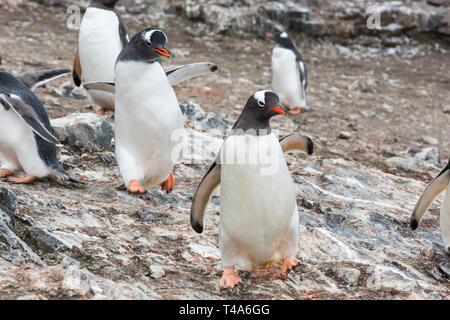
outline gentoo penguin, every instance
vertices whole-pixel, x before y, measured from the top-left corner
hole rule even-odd
[[[83,17],[79,33],[79,47],[74,61],[73,70],[73,78],[74,82],[78,87],[82,84],[89,92],[93,100],[101,108],[96,112],[102,116],[106,110],[114,110],[114,68],[118,56],[129,40],[126,30],[118,15],[114,10],[114,6],[120,0],[92,0]],[[217,70],[217,66],[208,62],[201,62],[173,68],[166,71],[170,84],[175,85],[185,80]]]
[[[125,184],[130,192],[137,193],[145,193],[144,188],[152,187],[160,184],[168,192],[173,189],[175,183],[172,168],[177,156],[173,149],[181,143],[174,137],[178,135],[184,139],[185,133],[183,118],[176,95],[160,62],[160,57],[170,57],[170,53],[166,48],[167,37],[161,29],[147,28],[134,35],[118,57],[115,69],[115,150],[119,169]]]
[[[307,71],[306,66],[300,54],[292,41],[286,32],[278,31],[272,33],[266,33],[266,36],[275,41],[276,45],[272,51],[272,85],[273,89],[279,96],[283,104],[289,109],[291,114],[296,114],[303,110],[310,110],[306,100],[307,76]]]
[[[68,69],[51,69],[35,72],[29,72],[23,73],[17,76],[17,77],[22,83],[28,87],[33,91],[38,87],[42,86],[46,83],[66,74],[68,74],[72,71]]]
[[[428,185],[419,199],[412,213],[410,221],[410,227],[414,230],[417,228],[423,216],[437,196],[445,190],[447,189],[440,211],[440,225],[441,233],[446,251],[450,254],[450,159],[446,166]]]
[[[56,144],[61,144],[53,135],[48,116],[41,102],[30,89],[34,87],[39,83],[43,83],[46,79],[39,72],[33,78],[39,82],[32,82],[32,73],[22,78],[27,85],[9,73],[0,71],[0,166],[0,177],[6,177],[23,170],[28,176],[21,178],[9,177],[9,181],[16,183],[29,183],[35,179],[50,176],[54,176],[66,182],[75,181],[62,167],[56,157]],[[54,78],[54,74],[61,71],[55,71],[55,73],[47,72],[49,79]]]
[[[118,55],[128,42],[128,37],[124,26],[121,22],[118,15],[114,10],[114,7],[119,0],[91,0],[82,20],[79,31],[78,48],[74,62],[73,71],[73,77],[74,83],[78,86],[85,82],[101,81],[108,82],[114,82],[114,68]],[[114,94],[93,90],[88,90],[93,100],[100,108],[97,113],[102,115],[105,111],[114,109]]]
[[[278,140],[271,131],[269,121],[272,116],[287,113],[287,109],[280,105],[279,97],[272,91],[263,90],[255,93],[249,98],[241,114],[233,127],[233,134],[226,138],[217,158],[201,181],[195,193],[190,213],[191,225],[196,232],[201,233],[203,229],[204,211],[214,189],[220,184],[220,221],[219,244],[224,272],[220,282],[220,288],[233,287],[242,280],[234,270],[234,265],[247,270],[281,259],[283,272],[297,265],[299,261],[295,258],[297,247],[299,222],[296,202],[295,187],[289,172],[283,152],[296,149],[312,154],[313,144],[310,138],[299,134],[291,134]]]

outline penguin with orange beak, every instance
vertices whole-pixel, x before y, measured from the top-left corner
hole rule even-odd
[[[276,31],[272,33],[266,33],[267,37],[273,40],[276,44],[272,51],[271,64],[272,62],[272,88],[279,96],[283,104],[289,108],[291,114],[297,114],[302,110],[311,110],[306,100],[307,74],[306,66],[300,54],[292,41],[286,32]]]
[[[299,262],[296,258],[299,229],[298,213],[296,202],[295,186],[290,175],[283,153],[292,150],[300,150],[309,154],[313,153],[313,142],[309,137],[299,134],[291,134],[280,139],[271,131],[270,120],[274,115],[285,114],[289,111],[282,106],[276,93],[264,89],[254,93],[248,100],[240,116],[234,125],[232,134],[226,138],[217,158],[201,181],[195,193],[190,214],[192,228],[200,234],[203,230],[205,209],[214,190],[220,183],[220,221],[219,244],[224,271],[220,283],[220,288],[232,288],[242,281],[234,269],[236,266],[247,271],[275,261],[282,261],[282,272],[294,268]]]

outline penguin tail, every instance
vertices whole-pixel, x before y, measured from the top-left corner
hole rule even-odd
[[[56,169],[55,176],[58,182],[59,182],[64,185],[67,185],[72,187],[81,188],[81,186],[85,185],[85,182],[81,181],[77,179],[71,175],[60,166]]]

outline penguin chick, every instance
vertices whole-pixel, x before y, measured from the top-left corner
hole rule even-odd
[[[291,114],[297,114],[302,110],[310,110],[306,100],[307,76],[307,71],[306,66],[300,54],[292,41],[286,32],[278,31],[271,33],[266,33],[266,36],[272,39],[276,44],[272,51],[272,86],[274,91],[279,95],[281,102],[289,108]]]
[[[271,131],[269,120],[275,115],[287,113],[287,109],[280,105],[279,98],[273,91],[262,90],[255,93],[249,98],[241,114],[233,127],[233,134],[226,138],[217,158],[201,181],[195,193],[190,214],[192,228],[199,233],[203,231],[204,211],[214,189],[220,184],[220,221],[219,244],[224,272],[219,284],[221,288],[233,287],[242,281],[233,268],[237,266],[247,271],[273,261],[282,260],[282,272],[288,271],[300,262],[295,257],[297,249],[298,233],[298,216],[295,191],[295,186],[289,173],[283,152],[297,149],[312,155],[313,144],[310,138],[299,134],[292,134],[278,140]]]
[[[440,209],[440,225],[441,233],[446,251],[450,255],[450,178],[450,159],[446,166],[428,185],[419,199],[412,213],[410,221],[410,226],[412,230],[417,229],[423,216],[437,196],[445,190],[447,190],[444,196],[444,199]]]
[[[128,42],[128,38],[125,27],[114,8],[116,4],[119,0],[91,0],[84,15],[80,26],[78,42],[78,49],[75,58],[73,68],[73,79],[76,86],[80,86],[84,82],[102,81],[109,82],[114,82],[114,69],[117,58],[121,51]],[[92,90],[88,91],[93,100],[100,108],[96,113],[103,115],[106,110],[114,110],[114,95],[100,91]]]
[[[36,178],[41,178],[49,176],[53,176],[65,182],[76,181],[62,167],[56,157],[56,145],[61,143],[54,137],[48,116],[41,102],[25,84],[9,73],[0,71],[0,120],[2,124],[0,128],[0,177],[10,176],[20,171],[24,171],[28,175],[23,178],[9,177],[9,182],[20,183],[30,183]],[[47,80],[42,77],[36,77],[41,82]],[[50,72],[46,74],[51,78],[55,75]],[[28,83],[32,88],[34,83]]]
[[[160,57],[170,57],[170,53],[166,48],[167,37],[161,29],[147,28],[136,34],[122,51],[118,58],[115,69],[115,150],[119,169],[125,184],[132,193],[145,193],[144,189],[161,184],[164,190],[168,192],[173,189],[175,182],[172,170],[174,163],[179,155],[174,149],[185,142],[186,136],[182,114],[174,91],[159,61]]]

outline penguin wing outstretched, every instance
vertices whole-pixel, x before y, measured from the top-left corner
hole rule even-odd
[[[88,90],[95,90],[107,92],[115,94],[115,83],[113,82],[89,82],[83,84],[84,88]]]
[[[7,109],[5,110],[11,109],[30,126],[33,131],[43,139],[51,143],[56,144],[60,144],[57,138],[47,129],[45,125],[40,119],[34,108],[26,103],[18,96],[14,94],[10,94],[0,93],[0,103]]]
[[[203,229],[203,222],[205,210],[208,203],[215,188],[219,185],[221,177],[221,165],[216,163],[216,160],[214,162],[205,175],[199,185],[195,193],[193,201],[191,206],[190,217],[191,225],[194,230],[198,233],[202,233]]]
[[[199,63],[194,63],[173,68],[166,70],[166,74],[169,81],[170,85],[175,85],[181,82],[210,72],[214,72],[217,70],[217,66],[215,64],[208,62],[201,62]],[[96,90],[103,91],[111,93],[115,93],[115,83],[111,82],[89,82],[82,85],[89,90]]]
[[[218,69],[216,65],[212,63],[208,62],[200,62],[198,63],[194,63],[172,68],[168,70],[166,70],[166,74],[170,84],[173,86],[183,81],[205,74],[210,72],[214,72]]]
[[[23,73],[17,76],[17,77],[22,83],[28,87],[33,91],[38,87],[46,83],[63,75],[68,74],[72,71],[69,69],[62,69],[58,68],[56,69],[52,69],[35,72],[31,72]]]
[[[301,134],[295,133],[294,133],[283,137],[279,139],[280,144],[284,153],[293,150],[299,150],[304,152],[310,155],[313,153],[313,143],[311,139],[307,136]]]
[[[412,230],[415,230],[418,226],[423,216],[437,196],[446,189],[450,182],[450,159],[446,166],[428,185],[420,197],[414,209],[410,219],[410,226]]]
[[[79,49],[77,49],[73,65],[72,76],[74,82],[77,87],[79,87],[81,84],[82,72],[79,55]]]

